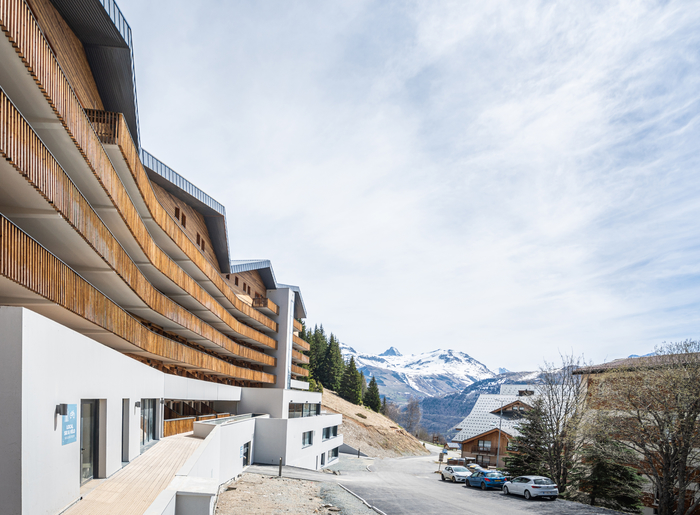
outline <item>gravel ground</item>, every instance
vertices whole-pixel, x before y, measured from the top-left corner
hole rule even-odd
[[[219,496],[216,515],[276,515],[280,514],[291,515],[317,514],[322,515],[376,515],[376,513],[335,483],[325,483],[246,473],[237,481],[223,487]]]

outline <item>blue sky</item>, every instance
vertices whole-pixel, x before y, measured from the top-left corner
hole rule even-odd
[[[492,368],[532,369],[561,352],[582,353],[594,363],[649,351],[661,341],[700,337],[700,183],[698,179],[700,130],[700,5],[696,2],[541,2],[241,1],[118,1],[133,30],[143,147],[226,205],[233,258],[271,258],[279,281],[301,285],[311,323],[321,323],[358,351],[379,352],[393,345],[406,354],[445,347],[464,351]]]

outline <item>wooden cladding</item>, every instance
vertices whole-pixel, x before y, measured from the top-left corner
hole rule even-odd
[[[86,241],[94,250],[150,308],[174,322],[238,356],[270,366],[275,366],[276,358],[238,344],[176,303],[152,286],[72,182],[68,176],[4,93],[0,89],[0,153],[51,205]]]
[[[299,347],[303,350],[308,351],[310,350],[310,344],[296,335],[293,335],[293,344],[298,346]]]
[[[217,316],[242,338],[275,349],[278,343],[271,338],[239,322],[233,317],[155,244],[134,206],[77,97],[60,67],[24,0],[0,0],[0,27],[10,40],[28,71],[32,76],[95,176],[112,200],[120,215],[152,263],[160,270]],[[182,246],[186,240],[191,248],[188,255],[197,247],[180,231],[180,237],[175,241]],[[121,134],[129,134],[126,124],[120,117]],[[136,159],[145,176],[134,146],[132,159]],[[117,122],[104,120],[105,126],[115,127]],[[248,307],[252,311],[276,327],[275,323]],[[199,259],[194,261],[199,265],[205,259],[199,251]],[[215,284],[224,282],[217,273],[218,280]],[[244,304],[237,299],[239,305]],[[154,195],[149,186],[149,192]],[[174,221],[168,217],[174,226]]]
[[[252,304],[254,308],[261,309],[267,309],[273,312],[277,315],[279,315],[279,307],[273,302],[269,299],[265,297],[257,297],[252,299]]]
[[[302,324],[296,319],[293,319],[294,330],[297,331],[301,332],[303,328]]]
[[[292,349],[292,360],[296,362],[304,364],[308,364],[309,362],[309,357],[296,350]]]
[[[169,363],[177,364],[216,375],[271,384],[275,382],[275,375],[232,365],[211,355],[203,353],[150,331],[125,311],[4,217],[0,214],[0,274],[45,299],[75,314],[150,354],[158,357]]]
[[[194,428],[194,422],[196,421],[196,417],[188,417],[177,419],[165,420],[163,426],[163,437],[167,437],[188,432],[192,432]]]
[[[28,0],[29,5],[36,19],[51,47],[62,69],[66,75],[84,108],[99,109],[104,109],[83,45],[49,0]]]
[[[291,373],[294,375],[306,377],[310,376],[309,375],[309,370],[303,368],[292,364],[291,367]]]

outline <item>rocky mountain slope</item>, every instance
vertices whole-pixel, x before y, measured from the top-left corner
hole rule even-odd
[[[417,439],[402,429],[394,422],[386,417],[373,411],[368,408],[350,403],[344,400],[331,391],[326,389],[323,394],[322,404],[324,410],[343,414],[343,422],[339,432],[343,434],[343,442],[371,457],[391,457],[427,455],[429,453]]]
[[[497,376],[484,365],[463,352],[440,349],[424,353],[404,356],[394,346],[379,355],[360,353],[348,345],[341,344],[341,351],[345,360],[353,356],[357,366],[367,377],[375,376],[381,393],[396,403],[403,404],[412,396],[420,399],[460,392],[473,383],[492,378]]]

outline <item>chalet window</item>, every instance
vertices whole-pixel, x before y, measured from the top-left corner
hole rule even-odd
[[[479,451],[490,451],[492,442],[490,440],[484,441],[480,440],[479,439],[478,444]]]
[[[202,251],[205,251],[205,243],[203,238],[202,237],[201,244]]]
[[[234,285],[237,286],[239,285],[238,277],[236,277],[238,276],[234,277]]]
[[[200,245],[201,244],[201,240],[200,235],[198,232],[196,235],[196,241],[197,245]]]
[[[244,294],[247,290],[247,286],[245,282],[243,284],[243,288]]]
[[[248,295],[252,294],[251,293],[251,289],[249,285],[247,291]]]
[[[183,228],[186,228],[186,216],[183,212],[181,218],[181,223]]]
[[[490,456],[481,455],[477,455],[476,458],[476,463],[482,466],[489,466],[490,464]]]
[[[179,207],[175,207],[175,218],[179,220],[180,218],[180,211]]]

